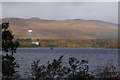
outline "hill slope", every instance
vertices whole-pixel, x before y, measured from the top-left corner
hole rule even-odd
[[[51,20],[47,20],[36,18],[25,19],[19,18],[6,18],[2,19],[4,21],[2,22],[9,21],[10,23],[10,29],[14,34],[16,39],[17,38],[24,38],[24,39],[29,37],[29,35],[27,31],[30,29],[32,29],[33,30],[32,35],[33,38],[44,39],[88,39],[93,38],[91,39],[96,38],[117,38],[118,30],[117,25],[113,24],[100,21],[94,20],[85,20],[77,19],[69,20],[59,21]]]

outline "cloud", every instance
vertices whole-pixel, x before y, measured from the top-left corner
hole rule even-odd
[[[1,0],[4,2],[118,2],[120,0]]]
[[[43,19],[56,20],[64,20],[74,18],[78,19],[93,20],[100,20],[109,22],[113,23],[117,23],[118,21],[118,7],[117,2],[3,2],[3,7],[2,5],[3,13],[3,17],[16,17],[23,18],[38,17]]]
[[[2,16],[2,3],[0,1],[0,19]]]

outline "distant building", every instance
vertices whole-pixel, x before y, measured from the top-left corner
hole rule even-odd
[[[30,40],[31,38],[32,44],[40,45],[39,44],[39,42],[33,40],[32,37],[32,30],[28,30],[29,36]]]
[[[32,41],[32,30],[28,30],[29,36],[29,37]]]
[[[40,45],[39,44],[39,42],[32,42],[32,44]]]

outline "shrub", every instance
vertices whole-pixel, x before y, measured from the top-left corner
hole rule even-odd
[[[97,68],[96,72],[97,70],[96,77],[97,77],[101,80],[120,80],[120,76],[118,71],[116,67],[111,63],[107,62],[104,67],[100,68]]]
[[[49,63],[46,65],[39,65],[40,60],[33,61],[33,63],[31,65],[31,75],[33,75],[29,78],[32,80],[47,80],[45,79],[50,80],[57,80],[55,79],[60,80],[76,80],[74,79],[79,80],[90,80],[94,78],[91,74],[88,73],[88,66],[86,65],[83,66],[83,64],[89,63],[88,62],[84,60],[80,61],[73,57],[69,58],[69,66],[67,67],[62,64],[62,60],[63,56],[60,56],[59,59],[56,60],[55,58],[52,63],[47,62]]]

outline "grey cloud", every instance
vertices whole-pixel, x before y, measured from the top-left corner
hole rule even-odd
[[[1,0],[4,2],[118,2],[120,0]]]
[[[118,12],[118,7],[117,2],[95,2],[97,3],[93,2],[9,2],[11,3],[7,2],[8,3],[4,2],[3,5],[3,17],[18,17],[23,18],[38,17],[43,19],[56,20],[64,20],[73,18],[89,20],[100,20],[109,22],[113,23],[117,23],[118,19],[117,20],[118,14],[117,16]]]

